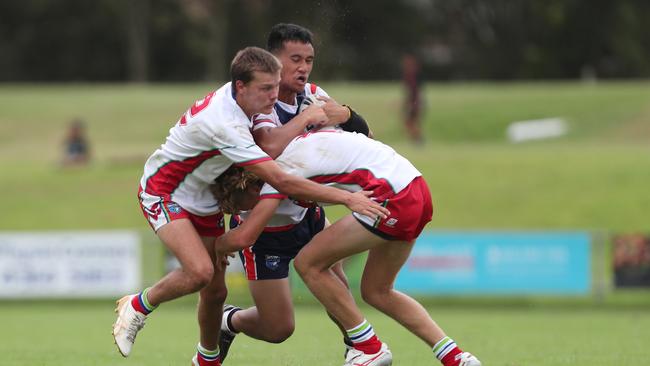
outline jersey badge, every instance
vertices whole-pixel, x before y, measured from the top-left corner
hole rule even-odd
[[[280,257],[279,256],[271,255],[266,255],[265,258],[265,264],[268,269],[275,271],[279,266],[280,261]]]
[[[384,224],[387,226],[392,227],[394,227],[396,223],[397,225],[398,219],[394,218],[390,218],[386,220]]]

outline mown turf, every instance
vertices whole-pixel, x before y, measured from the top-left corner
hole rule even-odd
[[[647,330],[650,325],[650,313],[644,310],[583,309],[509,307],[503,308],[455,307],[428,307],[429,312],[461,346],[479,355],[486,366],[580,366],[642,365],[647,355]],[[0,303],[3,330],[0,342],[1,364],[17,366],[104,365],[138,365],[143,366],[188,365],[197,341],[197,329],[193,306],[188,302],[163,306],[152,315],[143,331],[139,334],[132,355],[127,359],[121,358],[112,342],[110,327],[114,320],[112,301],[62,303],[40,302]],[[327,366],[341,364],[343,349],[338,331],[318,306],[300,306],[296,313],[296,331],[290,339],[281,344],[271,344],[240,336],[235,340],[227,365],[248,365]],[[437,365],[427,346],[383,315],[364,307],[367,316],[383,340],[389,343],[394,355],[394,365]]]
[[[436,213],[429,229],[589,229],[605,237],[615,231],[650,231],[647,211],[650,206],[650,89],[647,82],[585,84],[574,83],[436,84],[426,85],[427,109],[424,126],[428,144],[419,148],[405,141],[400,118],[400,86],[396,84],[324,84],[330,95],[352,106],[369,120],[376,135],[413,161],[426,177],[436,204]],[[194,101],[209,92],[215,85],[96,85],[0,85],[0,190],[3,194],[0,230],[37,230],[135,228],[148,232],[134,196],[145,159],[160,144],[180,114]],[[460,344],[480,356],[485,365],[645,365],[650,314],[644,304],[650,303],[647,292],[611,293],[606,283],[602,300],[582,299],[571,301],[513,299],[488,302],[463,299],[428,300],[430,313]],[[0,301],[0,365],[188,365],[198,337],[192,298],[164,305],[150,319],[129,359],[122,359],[113,346],[109,328],[114,320],[112,301],[76,302]],[[317,305],[298,307],[296,335],[282,345],[273,345],[238,337],[228,365],[335,365],[343,363],[339,334]],[[365,309],[368,318],[395,353],[395,365],[435,365],[426,346],[381,314]],[[560,116],[569,122],[570,134],[557,140],[514,145],[507,143],[504,130],[511,121]],[[78,116],[86,119],[93,152],[93,164],[84,168],[62,169],[59,165],[65,128],[70,119]],[[157,250],[145,262],[147,283],[156,278],[160,254]],[[596,266],[600,282],[608,270],[607,253],[601,253]],[[331,220],[346,212],[340,208],[327,208]],[[245,284],[235,288],[245,294]]]
[[[647,190],[650,183],[650,89],[645,82],[586,85],[577,83],[501,84],[433,84],[426,87],[428,106],[424,124],[428,142],[424,147],[416,147],[404,140],[400,117],[400,90],[398,84],[333,84],[324,86],[332,96],[352,105],[367,118],[379,139],[390,144],[407,157],[425,174],[438,209],[430,228],[466,228],[579,229],[649,231],[650,226],[646,213],[650,200]],[[0,85],[0,162],[3,171],[0,180],[5,215],[0,228],[6,230],[100,228],[141,228],[145,226],[134,199],[145,158],[163,142],[168,130],[193,100],[202,96],[215,85],[100,85]],[[511,121],[556,116],[566,118],[570,127],[570,134],[557,140],[513,145],[505,140],[505,128]],[[89,168],[63,169],[59,166],[65,125],[74,116],[86,118],[94,159]],[[332,209],[333,219],[345,211]]]

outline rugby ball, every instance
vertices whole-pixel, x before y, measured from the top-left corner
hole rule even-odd
[[[299,107],[299,113],[303,112],[306,108],[313,104],[318,105],[324,105],[325,103],[324,101],[320,100],[319,100],[313,95],[307,95],[301,103]]]

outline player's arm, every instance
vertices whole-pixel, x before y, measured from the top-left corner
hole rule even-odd
[[[373,136],[369,128],[369,126],[363,117],[357,113],[350,107],[346,105],[341,105],[331,98],[325,97],[318,97],[318,99],[325,102],[323,108],[329,119],[334,124],[339,125],[344,131],[360,133],[372,138]]]
[[[311,106],[282,126],[276,127],[262,127],[254,130],[252,134],[257,145],[269,155],[273,159],[277,158],[283,151],[292,139],[303,133],[308,125],[321,126],[327,122],[328,118],[324,110],[319,106]]]
[[[254,207],[245,221],[237,227],[228,231],[227,233],[217,238],[215,245],[216,250],[223,253],[228,253],[238,251],[250,246],[255,242],[276,210],[281,200],[279,199],[270,198],[260,200]]]
[[[378,203],[367,198],[373,192],[361,191],[353,193],[339,189],[322,185],[300,177],[286,173],[273,161],[265,161],[260,163],[244,166],[244,167],[281,192],[294,198],[298,199],[344,205],[354,212],[373,217],[379,216],[383,218],[387,217],[389,211]]]

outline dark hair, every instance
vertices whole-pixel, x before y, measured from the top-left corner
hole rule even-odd
[[[313,36],[312,32],[306,28],[295,24],[279,23],[272,27],[267,40],[267,50],[274,53],[277,51],[282,49],[285,41],[300,41],[298,42],[313,44],[312,40]]]
[[[253,78],[253,72],[274,73],[279,71],[282,66],[279,60],[271,53],[259,47],[248,47],[238,51],[232,61],[230,71],[233,84],[238,80],[248,84]]]

